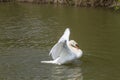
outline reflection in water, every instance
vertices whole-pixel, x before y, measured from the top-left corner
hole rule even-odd
[[[65,80],[63,79],[68,80],[83,80],[83,77],[82,72],[80,66],[78,67],[77,65],[77,67],[74,65],[71,66],[71,64],[69,65],[56,66],[52,69],[52,73],[51,74],[53,79],[56,80]]]

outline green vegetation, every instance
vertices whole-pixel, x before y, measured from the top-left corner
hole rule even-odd
[[[120,0],[117,0],[116,5],[114,8],[115,10],[119,10],[120,8]]]

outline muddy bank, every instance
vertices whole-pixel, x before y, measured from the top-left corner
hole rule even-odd
[[[120,6],[120,1],[118,0],[0,0],[0,2],[9,2],[13,1],[18,2],[28,2],[32,3],[45,4],[49,4],[62,5],[74,6],[83,7],[109,7]]]

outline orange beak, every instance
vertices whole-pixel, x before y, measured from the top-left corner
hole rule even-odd
[[[79,49],[79,45],[77,43],[75,47],[78,49]]]

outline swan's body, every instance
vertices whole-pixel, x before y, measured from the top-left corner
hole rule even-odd
[[[64,64],[68,62],[73,61],[73,60],[81,57],[82,55],[82,50],[80,50],[77,44],[74,40],[70,40],[69,42],[70,31],[69,28],[67,28],[62,36],[56,44],[54,45],[49,54],[52,56],[53,60],[49,61],[41,61],[41,63],[47,63],[60,64],[58,65]]]

